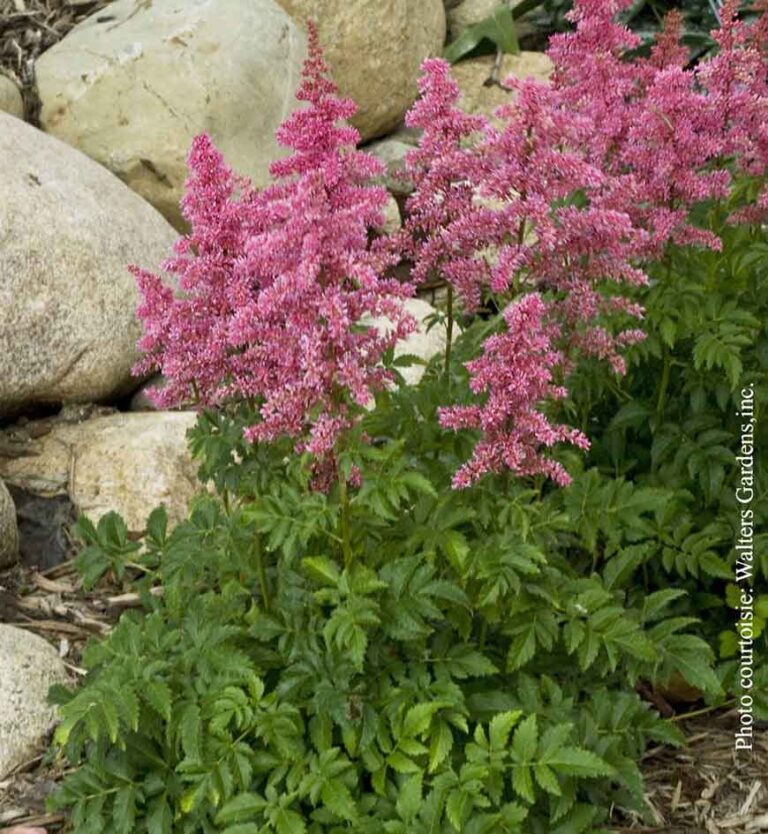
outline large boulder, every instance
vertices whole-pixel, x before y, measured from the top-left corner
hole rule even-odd
[[[262,186],[268,179],[268,165],[280,153],[273,133],[293,107],[306,43],[300,29],[273,0],[173,0],[118,0],[84,20],[39,59],[36,65],[37,84],[42,103],[41,122],[44,129],[76,147],[107,167],[155,206],[178,227],[182,223],[178,206],[186,176],[186,158],[193,136],[206,130],[235,170]]]
[[[18,556],[19,546],[19,536],[14,502],[4,482],[0,479],[0,570],[14,564]]]
[[[0,781],[15,768],[34,757],[44,747],[47,735],[56,721],[56,710],[47,703],[48,690],[54,684],[67,682],[66,670],[55,649],[39,636],[16,627],[0,624]]]
[[[24,110],[22,97],[19,89],[15,82],[10,78],[0,73],[0,111],[8,113],[19,118],[23,118]]]
[[[445,12],[442,0],[277,0],[298,21],[315,20],[318,26],[321,41],[334,78],[343,94],[355,100],[360,110],[352,120],[365,140],[389,133],[399,122],[416,97],[420,64],[424,59],[441,53],[446,31]]]
[[[512,100],[512,93],[507,89],[495,83],[489,85],[485,83],[492,75],[495,59],[492,55],[463,60],[452,67],[452,73],[461,90],[461,107],[468,113],[485,115],[492,118],[495,108]],[[551,60],[546,54],[540,52],[524,51],[516,55],[504,54],[498,78],[502,81],[511,76],[520,79],[530,77],[543,82],[548,81],[553,68]]]
[[[86,514],[95,521],[113,509],[122,516],[131,532],[143,531],[148,514],[158,505],[164,503],[172,521],[180,521],[186,516],[188,503],[200,488],[196,475],[197,468],[187,451],[186,432],[195,423],[196,415],[190,412],[144,412],[140,413],[119,413],[93,417],[82,422],[52,422],[46,433],[31,441],[21,454],[0,455],[0,474],[9,484],[30,494],[49,497],[67,494],[78,513]]]
[[[101,400],[129,389],[140,329],[134,314],[138,298],[134,280],[126,268],[133,263],[152,268],[169,255],[177,235],[169,224],[151,207],[106,170],[73,149],[16,118],[0,112],[0,268],[0,415],[14,414],[30,406],[71,401]]]

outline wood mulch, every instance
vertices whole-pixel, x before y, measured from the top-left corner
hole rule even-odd
[[[756,727],[752,755],[744,751],[734,752],[734,733],[737,727],[737,714],[733,711],[689,718],[681,717],[680,723],[687,740],[686,748],[677,750],[666,747],[653,748],[647,752],[641,765],[646,783],[646,800],[649,811],[647,820],[634,819],[624,821],[616,830],[625,834],[751,834],[768,831],[768,727]]]
[[[753,756],[733,752],[733,737],[737,717],[732,710],[705,715],[676,716],[689,744],[681,751],[661,746],[646,752],[641,765],[645,777],[648,812],[644,817],[615,815],[614,823],[616,834],[757,834],[768,831],[768,727],[755,728]],[[71,560],[43,572],[22,566],[0,574],[0,621],[33,631],[54,644],[75,681],[84,673],[78,664],[87,640],[106,634],[123,611],[139,604],[138,596],[107,582],[92,592],[84,592]],[[0,781],[0,827],[15,825],[45,825],[53,833],[64,825],[63,817],[46,813],[45,801],[61,775],[61,765],[43,754],[18,768],[16,772]]]
[[[0,71],[14,79],[21,89],[25,107],[25,119],[37,125],[40,105],[36,90],[34,63],[42,53],[60,40],[78,23],[91,14],[106,6],[112,0],[0,0]]]
[[[138,596],[113,585],[106,584],[92,592],[85,592],[71,559],[44,571],[20,566],[0,573],[0,623],[16,626],[38,634],[54,646],[70,674],[73,684],[86,673],[79,665],[83,651],[89,639],[107,634],[123,610],[139,605]],[[20,766],[11,774],[0,781],[0,834],[5,826],[46,826],[53,832],[64,825],[63,816],[46,813],[46,798],[54,790],[61,775],[61,763],[55,761],[47,754],[41,754]]]

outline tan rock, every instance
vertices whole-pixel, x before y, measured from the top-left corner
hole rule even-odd
[[[384,209],[384,222],[382,226],[379,230],[381,233],[390,235],[393,234],[401,228],[402,222],[399,206],[395,198],[390,195]]]
[[[495,109],[511,100],[512,93],[498,84],[486,86],[485,82],[491,76],[495,58],[490,55],[464,60],[453,66],[452,72],[461,89],[461,106],[466,112],[492,116]],[[522,80],[530,76],[540,81],[547,81],[552,71],[552,62],[543,52],[522,52],[516,55],[504,55],[499,77],[502,81],[511,75]]]
[[[15,767],[29,760],[44,748],[47,736],[56,721],[56,709],[47,703],[48,690],[54,683],[65,683],[67,679],[66,670],[55,649],[42,638],[29,631],[0,623],[0,780],[8,775]]]
[[[391,137],[370,144],[365,147],[365,151],[373,155],[383,163],[386,169],[382,183],[392,194],[407,195],[412,192],[413,187],[405,167],[405,158],[407,153],[413,150],[413,145],[396,138]]]
[[[444,44],[446,24],[442,0],[277,0],[299,23],[311,19],[317,22],[321,41],[335,80],[344,94],[354,99],[360,109],[352,121],[360,131],[364,140],[384,135],[395,127],[416,97],[420,64],[427,57],[440,54]]]
[[[24,112],[23,100],[19,89],[16,83],[10,78],[0,73],[0,110],[18,118],[23,118]]]
[[[269,162],[281,154],[273,133],[295,105],[294,96],[305,51],[305,39],[296,23],[272,0],[154,0],[147,2],[116,0],[105,14],[103,9],[86,19],[40,58],[35,67],[42,104],[41,121],[44,129],[76,147],[112,171],[155,206],[178,227],[182,224],[178,206],[187,172],[186,159],[193,136],[206,130],[237,173],[251,177],[258,186],[267,183]]]
[[[6,568],[14,564],[18,556],[19,544],[19,536],[14,502],[4,482],[0,479],[0,569]]]
[[[172,521],[179,521],[186,516],[188,502],[201,488],[196,476],[197,466],[193,463],[187,449],[186,432],[195,424],[196,414],[188,412],[141,412],[98,416],[80,423],[58,423],[47,433],[33,443],[24,457],[0,458],[0,474],[9,483],[40,496],[67,494],[77,510],[95,521],[111,510],[119,512],[132,532],[143,531],[148,514],[159,504],[164,503]]]
[[[151,207],[100,165],[21,120],[0,112],[0,268],[0,415],[17,413],[35,404],[101,400],[136,386],[129,370],[136,359],[136,341],[141,331],[135,317],[137,295],[134,279],[126,269],[132,263],[154,268],[170,254],[177,235],[164,219]]]
[[[394,353],[396,358],[407,355],[416,357],[427,363],[436,356],[444,354],[447,342],[447,322],[431,323],[437,310],[425,300],[414,298],[405,302],[406,311],[417,320],[417,328],[411,335],[397,343]],[[424,374],[425,364],[418,363],[398,369],[407,384],[416,385]],[[380,317],[372,320],[372,324],[385,334],[391,327],[391,323],[386,318]],[[461,330],[454,324],[454,340]]]

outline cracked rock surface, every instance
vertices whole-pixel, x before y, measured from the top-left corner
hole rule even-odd
[[[186,158],[193,136],[207,131],[235,171],[262,185],[268,180],[268,164],[280,154],[273,132],[292,109],[305,51],[305,38],[298,26],[274,0],[124,0],[118,0],[80,23],[38,60],[36,67],[38,89],[42,105],[40,126],[104,165],[156,207],[178,228],[183,223],[178,206],[187,172]]]
[[[116,511],[123,517],[130,533],[141,532],[152,509],[163,503],[172,522],[179,522],[186,516],[189,502],[201,488],[196,476],[197,466],[192,460],[187,447],[186,433],[195,423],[197,414],[190,412],[145,412],[97,415],[77,422],[58,420],[29,423],[34,437],[14,451],[12,443],[6,443],[5,452],[0,447],[0,474],[9,485],[30,495],[46,498],[64,495],[73,504],[76,515],[84,514],[96,522],[109,511]]]

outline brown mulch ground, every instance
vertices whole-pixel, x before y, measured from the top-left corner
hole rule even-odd
[[[0,0],[0,71],[13,78],[22,89],[25,107],[25,118],[36,125],[39,113],[39,101],[36,93],[34,63],[38,56],[61,39],[73,26],[92,13],[106,6],[112,0]]]
[[[108,632],[123,610],[138,604],[137,596],[131,593],[123,594],[120,587],[104,585],[95,592],[84,592],[71,560],[44,571],[20,566],[0,574],[0,622],[29,630],[48,640],[57,650],[70,673],[73,684],[84,673],[79,664],[85,644],[93,637],[102,636]],[[61,827],[64,821],[63,816],[46,814],[45,799],[55,789],[57,780],[61,776],[60,765],[41,754],[16,769],[14,773],[0,781],[0,834],[6,825],[47,825],[53,831]]]
[[[660,746],[647,752],[641,765],[646,781],[646,796],[649,812],[645,819],[616,817],[614,823],[619,834],[757,834],[768,831],[768,731],[756,727],[753,756],[733,751],[733,734],[736,724],[735,712],[676,717],[689,743],[682,751]],[[138,604],[137,597],[116,586],[104,585],[93,592],[84,592],[70,560],[43,572],[23,566],[0,574],[0,621],[33,631],[53,643],[72,674],[73,681],[83,674],[79,664],[83,648],[91,637],[106,634],[124,609]],[[4,825],[46,825],[52,833],[62,827],[63,817],[45,813],[45,797],[53,790],[61,774],[58,765],[42,755],[18,768],[14,774],[0,781],[0,834]]]
[[[752,756],[742,751],[735,753],[733,735],[737,725],[736,714],[732,711],[713,715],[694,717],[680,722],[688,742],[686,749],[657,748],[648,751],[641,765],[646,781],[646,798],[652,822],[632,820],[616,829],[621,832],[639,834],[755,834],[768,831],[768,733],[765,728],[756,728]]]

